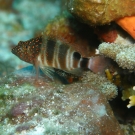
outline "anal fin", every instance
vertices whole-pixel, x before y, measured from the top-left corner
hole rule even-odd
[[[69,83],[68,84],[73,82],[78,81],[80,80],[80,76],[78,75],[73,74],[66,71],[65,71],[58,69],[54,68],[54,69],[56,73],[57,74],[61,77],[65,79],[67,79],[65,80]],[[67,84],[67,83],[66,82],[66,84]]]

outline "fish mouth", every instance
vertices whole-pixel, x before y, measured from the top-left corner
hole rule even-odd
[[[15,52],[16,49],[14,48],[16,47],[12,48],[11,52],[14,54],[15,54],[16,50]]]
[[[19,51],[17,46],[16,46],[12,48],[11,51],[12,53],[16,55],[18,52]]]
[[[11,51],[14,55],[14,50],[15,50],[13,47]]]

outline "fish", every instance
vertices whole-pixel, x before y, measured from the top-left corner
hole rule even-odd
[[[33,64],[36,67],[37,71],[39,67],[43,72],[46,75],[50,78],[53,78],[53,73],[60,70],[63,71],[64,76],[65,75],[64,72],[67,73],[66,76],[69,72],[70,75],[79,76],[77,77],[82,76],[83,71],[86,70],[91,70],[91,68],[94,72],[94,67],[98,65],[98,67],[103,67],[98,64],[101,64],[103,62],[99,60],[96,60],[100,62],[96,62],[93,60],[98,58],[97,57],[87,58],[82,57],[80,53],[75,50],[72,46],[67,43],[63,43],[63,42],[57,39],[55,39],[51,37],[47,37],[39,36],[40,37],[33,38],[29,40],[25,41],[20,41],[17,46],[16,46],[12,49],[12,53],[19,57],[22,60],[29,63]],[[94,63],[95,65],[91,64]],[[60,72],[61,74],[63,73],[62,72]]]

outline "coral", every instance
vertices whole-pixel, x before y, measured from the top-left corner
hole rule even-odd
[[[131,124],[126,125],[122,125],[121,123],[121,128],[123,129],[124,133],[124,135],[133,135],[135,131],[134,126],[135,126],[135,122],[134,121],[132,126]]]
[[[122,92],[122,100],[130,99],[128,100],[130,100],[128,105],[126,106],[129,108],[133,106],[135,106],[135,94],[134,85],[133,87],[125,88]]]
[[[135,70],[135,47],[131,47],[130,49],[130,47],[122,51],[118,54],[117,54],[116,58],[116,62],[120,65],[119,66],[125,69],[126,68],[130,70],[130,69],[133,70],[131,69]]]
[[[66,3],[68,3],[68,8],[71,13],[80,18],[85,22],[90,25],[101,25],[106,24],[114,20],[121,18],[125,16],[135,15],[135,9],[134,11],[135,1],[131,0],[125,0],[123,3],[123,0],[89,0],[90,1],[86,0],[70,0]]]
[[[108,80],[110,80],[112,83],[112,79],[113,77],[108,68],[107,70],[106,68],[105,72]]]
[[[113,70],[113,72],[108,69],[106,69],[105,72],[106,76],[108,80],[116,85],[116,86],[120,86],[121,84],[121,78],[116,69],[115,73]]]
[[[100,43],[98,50],[99,48],[99,53],[111,58],[117,62],[119,66],[123,68],[124,69],[134,70],[135,68],[135,46],[131,44],[132,45],[122,44],[117,45],[119,44],[110,43],[112,44],[106,43],[102,43],[101,45]]]
[[[117,87],[108,80],[107,79],[106,77],[98,75],[99,74],[95,74],[89,71],[89,72],[84,73],[82,81],[85,83],[91,83],[91,87],[92,86],[96,87],[95,86],[99,89],[100,89],[102,93],[106,96],[108,100],[110,100],[115,97],[116,97],[118,93],[117,92]]]
[[[13,74],[5,78],[1,84],[0,89],[0,102],[1,100],[0,108],[1,106],[0,113],[0,128],[1,134],[36,134],[40,135],[45,134],[58,134],[62,135],[65,134],[69,135],[84,134],[95,135],[99,134],[104,135],[112,135],[116,134],[123,135],[123,134],[117,121],[114,116],[112,111],[106,99],[106,96],[100,92],[100,88],[97,88],[97,84],[94,85],[94,79],[92,85],[91,81],[85,82],[76,83],[69,85],[62,85],[52,82],[48,82],[44,83],[44,85],[36,87],[33,85],[34,83],[32,79],[30,84],[28,81],[29,77],[25,79],[23,84],[14,85],[19,78],[23,79],[24,75],[18,76],[18,74]],[[39,84],[41,79],[39,77]]]
[[[117,20],[116,23],[119,25],[126,31],[135,39],[135,25],[134,24],[135,20],[135,16],[130,16],[132,17],[125,17]]]
[[[131,106],[135,106],[135,95],[129,97],[130,100],[128,105],[127,106],[129,109]]]
[[[133,87],[127,87],[129,88],[125,88],[122,92],[122,100],[126,101],[124,100],[129,99],[129,97],[135,95],[135,90],[134,92]]]

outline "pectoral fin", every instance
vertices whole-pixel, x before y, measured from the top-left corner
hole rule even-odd
[[[52,79],[54,78],[54,72],[55,72],[53,68],[49,67],[43,67],[41,68],[40,66],[40,68],[45,75]]]

